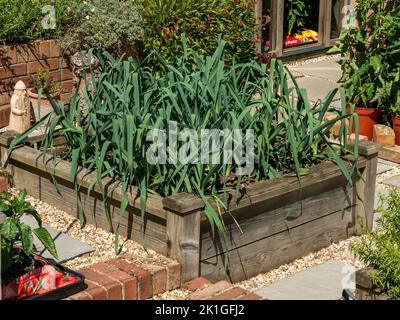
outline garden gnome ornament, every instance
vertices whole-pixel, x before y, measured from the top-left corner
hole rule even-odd
[[[11,111],[10,114],[10,119],[8,129],[20,133],[26,132],[25,131],[30,128],[31,112],[30,100],[26,90],[26,86],[23,81],[18,81],[15,86],[13,95],[11,99],[10,106]]]

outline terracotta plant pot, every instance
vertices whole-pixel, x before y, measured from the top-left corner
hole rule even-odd
[[[359,134],[367,137],[369,139],[367,140],[372,140],[373,136],[373,127],[377,124],[381,114],[379,109],[377,108],[369,108],[355,107],[354,112],[358,114],[359,120]],[[346,109],[347,109],[348,114],[350,111],[350,107],[348,104]],[[355,131],[355,124],[353,124],[352,132],[354,133]]]
[[[400,117],[395,117],[393,116],[391,117],[393,125],[393,129],[395,133],[395,143],[396,145],[400,145]]]
[[[38,108],[39,103],[38,94],[33,92],[33,88],[28,88],[28,93],[30,100],[31,101],[34,114],[35,121],[37,121],[41,118],[48,114],[48,113],[53,112],[53,109],[50,102],[47,98],[45,94],[42,94],[40,101],[40,115],[39,112],[39,106]],[[60,93],[55,93],[57,94],[52,94],[51,96],[55,101],[59,101],[60,99]]]

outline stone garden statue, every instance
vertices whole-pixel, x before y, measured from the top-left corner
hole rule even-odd
[[[10,106],[11,111],[10,114],[10,119],[9,123],[8,130],[12,130],[17,132],[22,133],[29,129],[31,124],[31,108],[30,101],[29,97],[27,93],[26,86],[23,81],[18,81],[15,86],[13,95],[11,99]]]

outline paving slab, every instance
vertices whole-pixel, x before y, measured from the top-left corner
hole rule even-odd
[[[309,77],[304,77],[296,79],[296,80],[300,88],[305,88],[307,91],[307,95],[309,100],[315,102],[319,99],[323,100],[327,96],[328,92],[333,90],[339,87],[340,85],[331,81],[319,78]],[[338,100],[341,98],[338,92],[333,100]]]
[[[347,283],[348,289],[353,289],[354,283],[354,275],[344,263],[339,261],[329,261],[324,263],[299,272],[291,276],[278,281],[272,284],[259,289],[253,292],[265,298],[272,300],[337,300],[341,298],[343,289],[342,283]]]
[[[387,163],[383,163],[378,161],[377,168],[377,174],[381,174],[388,171],[393,169],[394,167],[394,166],[386,164]]]
[[[393,187],[400,188],[400,175],[395,175],[381,182],[384,184]]]
[[[379,158],[378,161],[378,163],[381,163],[386,165],[391,166],[394,168],[394,167],[398,167],[399,165],[398,163],[394,162]]]
[[[309,76],[328,80],[336,82],[341,78],[342,72],[340,66],[337,62],[337,60],[328,60],[324,61],[321,61],[298,66],[289,66],[289,70],[295,72]]]
[[[47,259],[52,259],[60,263],[67,261],[87,253],[93,252],[95,249],[81,241],[76,239],[65,233],[60,232],[54,228],[44,225],[43,225],[49,232],[55,242],[58,254],[58,259],[56,259],[47,251],[39,240],[34,235],[34,244],[36,248],[35,253]],[[35,219],[30,216],[25,215],[21,217],[21,221],[26,224],[33,228],[37,228],[38,225]]]

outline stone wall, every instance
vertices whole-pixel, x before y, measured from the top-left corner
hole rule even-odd
[[[37,41],[27,44],[8,46],[0,46],[0,128],[8,125],[10,107],[9,105],[14,86],[19,80],[23,80],[28,87],[29,81],[29,74],[33,74],[41,70],[49,70],[51,77],[63,91],[61,98],[65,101],[68,100],[73,87],[72,80],[72,74],[67,64],[67,61],[62,57],[58,40],[46,40],[42,41]]]

